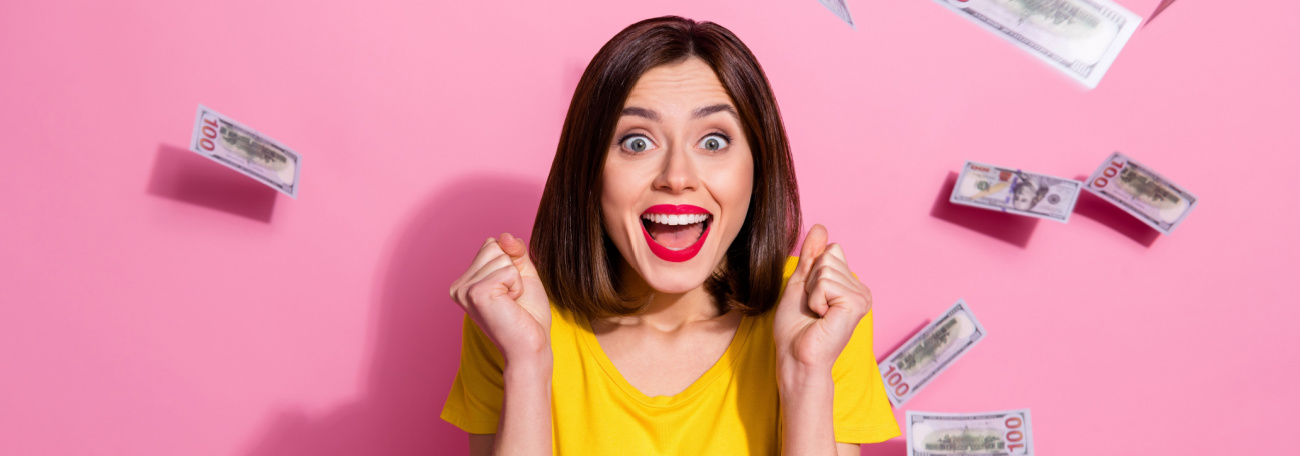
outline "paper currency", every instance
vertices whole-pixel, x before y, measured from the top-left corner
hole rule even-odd
[[[950,198],[950,202],[970,206],[1016,214],[1055,220],[1063,223],[1067,223],[1077,199],[1083,182],[968,161],[964,165]]]
[[[1095,87],[1141,22],[1140,17],[1109,0],[935,0],[948,8],[1003,37],[1062,71],[1090,88]]]
[[[1170,234],[1187,216],[1197,204],[1197,198],[1189,192],[1119,152],[1114,152],[1089,178],[1085,187],[1090,192],[1119,207],[1163,234]]]
[[[963,455],[968,456],[1033,456],[1031,418],[1029,409],[962,414],[908,411],[906,415],[907,456]]]
[[[856,30],[856,27],[847,5],[846,0],[817,0],[845,22]]]
[[[887,395],[895,407],[900,407],[959,358],[966,354],[971,348],[984,339],[986,332],[964,300],[959,300],[880,363],[879,370],[882,374]]]
[[[298,193],[301,159],[299,155],[278,142],[204,106],[199,104],[193,131],[190,149],[195,152],[248,176],[295,198]]]

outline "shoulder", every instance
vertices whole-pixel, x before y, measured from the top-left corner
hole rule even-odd
[[[798,263],[799,259],[797,256],[788,256],[784,266],[783,275],[783,281],[787,281],[792,275]]]

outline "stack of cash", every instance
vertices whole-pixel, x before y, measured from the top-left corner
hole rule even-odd
[[[971,161],[965,163],[950,196],[951,203],[1015,214],[1052,220],[1067,223],[1082,188],[1117,206],[1163,234],[1170,234],[1187,216],[1196,205],[1197,198],[1186,190],[1121,153],[1115,151],[1088,179],[1086,184],[1078,181]]]
[[[301,156],[284,145],[202,105],[199,105],[192,134],[190,150],[295,198],[298,193],[299,174],[301,167]]]
[[[906,426],[907,452],[908,456],[955,455],[978,456],[1030,456],[1034,455],[1030,412],[1029,408],[1005,411],[960,414],[913,411],[906,412]]]
[[[901,406],[976,345],[984,339],[987,333],[963,299],[957,302],[881,362],[879,368],[883,378],[888,399],[896,407]]]
[[[946,413],[911,411],[906,412],[908,451],[909,456],[950,455],[1033,455],[1029,409],[1021,409],[998,412],[966,413]],[[966,302],[960,299],[886,358],[879,366],[889,401],[896,407],[900,407],[984,339],[987,333]]]
[[[950,197],[952,203],[1059,221],[1063,223],[1067,222],[1077,200],[1082,182],[969,161],[964,166]]]
[[[942,5],[1012,43],[1090,88],[1094,89],[1141,22],[1140,17],[1109,0],[936,0]]]
[[[1196,205],[1197,199],[1194,195],[1146,167],[1116,151],[1089,177],[1086,188],[1090,192],[1115,205],[1163,234],[1170,234],[1187,216]]]

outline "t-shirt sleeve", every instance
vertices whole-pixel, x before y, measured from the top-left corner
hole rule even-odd
[[[891,409],[891,405],[886,395],[872,347],[873,333],[873,314],[870,310],[860,321],[846,346],[833,365],[834,396],[833,411],[835,441],[845,443],[877,443],[902,435]]]
[[[504,393],[504,381],[503,377],[504,359],[495,345],[466,313],[463,320],[460,364],[450,392],[441,413],[442,419],[472,434],[496,434]]]

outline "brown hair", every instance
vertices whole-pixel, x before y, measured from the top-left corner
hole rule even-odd
[[[600,49],[586,68],[574,92],[535,221],[531,242],[531,255],[552,302],[585,318],[635,314],[645,305],[643,297],[628,296],[619,282],[620,254],[604,230],[600,200],[602,172],[620,112],[633,85],[648,69],[698,56],[712,68],[734,102],[753,156],[754,172],[752,195],[743,226],[726,252],[724,261],[705,283],[722,313],[735,309],[754,316],[774,307],[783,283],[783,271],[787,256],[795,246],[801,221],[797,187],[789,145],[775,98],[765,75],[752,53],[732,32],[717,24],[667,16],[640,21],[622,30]]]

